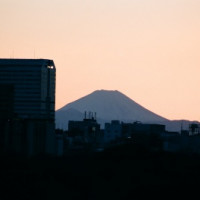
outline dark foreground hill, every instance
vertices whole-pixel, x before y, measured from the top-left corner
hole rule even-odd
[[[126,145],[108,149],[104,152],[94,154],[90,155],[86,154],[70,156],[63,158],[34,158],[30,159],[8,158],[1,158],[0,184],[1,182],[0,200],[9,199],[13,198],[18,199],[65,199],[72,200],[76,199],[93,200],[112,199],[116,200],[127,199],[159,199],[192,198],[198,194],[200,181],[200,157],[196,155],[173,154],[164,152],[151,152],[147,149],[130,145]]]

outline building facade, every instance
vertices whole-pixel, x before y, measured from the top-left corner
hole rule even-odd
[[[56,71],[54,63],[52,60],[42,59],[0,59],[0,125],[1,135],[0,135],[2,146],[1,152],[7,152],[19,154],[24,152],[28,155],[33,155],[43,153],[53,153],[54,149],[54,143],[53,145],[55,126],[55,79]]]
[[[85,118],[81,121],[69,121],[68,124],[68,138],[71,138],[72,143],[74,144],[70,145],[76,148],[80,148],[84,149],[87,148],[95,150],[103,145],[103,142],[104,138],[103,133],[100,128],[100,124],[97,123],[96,118],[97,117],[90,112],[89,113],[87,118],[86,113],[85,114]]]
[[[104,138],[104,140],[105,144],[110,142],[113,141],[117,141],[115,140],[122,137],[122,126],[120,122],[121,121],[116,120],[112,120],[111,123],[105,123]]]

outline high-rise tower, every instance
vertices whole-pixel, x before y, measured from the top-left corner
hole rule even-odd
[[[5,152],[19,153],[26,152],[27,155],[31,155],[43,153],[53,153],[54,147],[55,111],[55,79],[56,71],[54,63],[52,60],[42,59],[0,59],[0,111],[1,131],[0,136],[3,147],[2,151]]]

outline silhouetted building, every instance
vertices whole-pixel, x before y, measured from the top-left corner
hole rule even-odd
[[[0,119],[8,119],[13,117],[14,111],[14,89],[13,85],[8,85],[10,84],[4,85],[0,84]]]
[[[196,123],[193,123],[189,125],[189,135],[191,136],[195,135],[199,135],[200,133],[200,124]]]
[[[92,148],[96,148],[100,146],[103,142],[103,133],[100,129],[100,124],[98,124],[96,120],[96,116],[93,115],[93,113],[89,112],[87,117],[85,112],[85,119],[84,117],[83,121],[69,121],[68,124],[68,136],[72,138],[73,138],[71,144],[72,147],[81,148],[85,148],[87,147]]]
[[[159,124],[145,124],[135,121],[137,122],[131,123],[122,123],[122,137],[128,141],[133,143],[145,146],[155,150],[161,149],[162,147],[161,137],[164,132],[165,134],[165,125]]]
[[[1,152],[31,155],[40,154],[53,154],[55,146],[54,143],[55,132],[55,72],[56,72],[54,63],[52,60],[40,59],[0,59],[0,127],[1,133],[0,137],[2,146],[1,148]]]
[[[140,122],[135,122],[133,123],[122,123],[122,135],[127,137],[132,136],[134,136],[136,134],[144,134],[148,135],[155,134],[160,134],[164,132],[165,132],[165,125],[159,124],[144,124]]]
[[[178,132],[170,132],[166,131],[166,132],[162,134],[163,148],[164,151],[172,152],[176,152],[180,151],[181,147],[180,149],[181,145],[181,136],[183,135]]]
[[[122,134],[121,136],[122,130],[122,126],[120,122],[121,121],[116,120],[112,120],[111,123],[105,123],[104,138],[104,142],[106,143],[113,142],[111,141],[116,142],[117,139],[121,138]]]

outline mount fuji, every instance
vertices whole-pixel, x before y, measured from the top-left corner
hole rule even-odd
[[[68,120],[83,120],[85,111],[88,112],[95,112],[97,115],[97,121],[103,126],[105,122],[109,122],[112,120],[117,120],[125,122],[130,122],[139,121],[143,123],[156,123],[165,124],[169,122],[169,120],[163,117],[158,115],[143,107],[122,93],[116,90],[96,90],[90,94],[83,97],[77,100],[66,105],[60,109],[56,111],[56,127],[66,130],[68,127]]]

